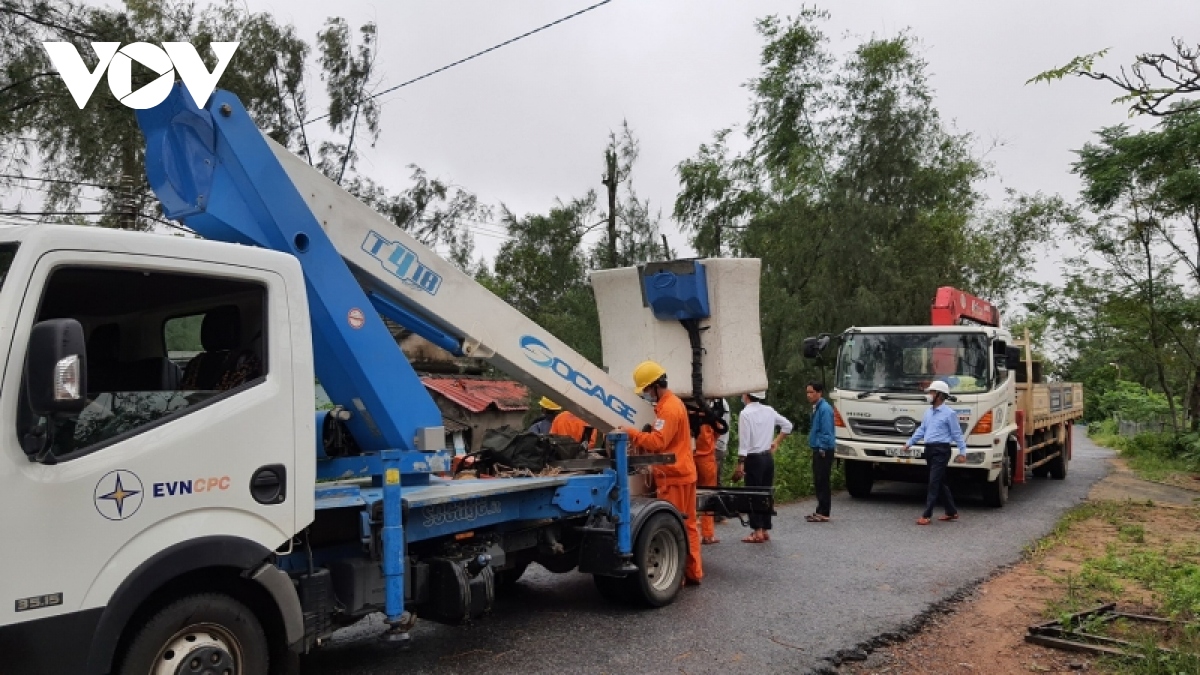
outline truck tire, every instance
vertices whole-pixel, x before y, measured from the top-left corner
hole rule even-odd
[[[872,466],[868,463],[855,461],[848,461],[844,463],[846,487],[849,494],[855,498],[865,498],[870,495],[873,484]]]
[[[1068,471],[1068,466],[1069,462],[1067,458],[1068,450],[1064,444],[1060,443],[1054,446],[1059,455],[1046,464],[1050,477],[1055,480],[1062,480],[1066,478]]]
[[[1008,454],[1005,452],[1000,473],[995,480],[985,484],[983,490],[983,498],[986,506],[997,508],[1003,507],[1008,499],[1011,480],[1011,463]]]
[[[637,531],[633,555],[633,561],[639,571],[624,577],[608,577],[601,575],[593,575],[596,587],[605,598],[617,602],[647,606],[655,608],[665,606],[674,601],[683,583],[685,566],[687,561],[687,541],[683,527],[673,513],[659,512],[650,517]]]
[[[265,633],[259,620],[248,607],[228,595],[212,593],[187,596],[173,602],[154,614],[136,634],[121,660],[119,675],[155,675],[161,672],[214,672],[235,675],[256,675],[268,672],[269,650]]]

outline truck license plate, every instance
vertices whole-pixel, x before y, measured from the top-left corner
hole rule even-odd
[[[922,457],[922,449],[913,447],[906,450],[901,447],[892,447],[885,450],[886,454],[891,457],[899,457],[918,458]]]

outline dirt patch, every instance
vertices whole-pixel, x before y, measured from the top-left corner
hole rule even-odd
[[[1173,474],[1161,482],[1153,482],[1139,479],[1122,458],[1109,459],[1112,468],[1111,473],[1103,480],[1094,485],[1089,494],[1089,500],[1098,501],[1118,501],[1131,500],[1137,502],[1151,501],[1157,504],[1200,505],[1200,480],[1194,480],[1189,475]]]
[[[1103,557],[1108,552],[1121,549],[1200,547],[1200,509],[1191,506],[1195,493],[1137,479],[1118,459],[1112,474],[1093,488],[1088,505],[1068,518],[1069,526],[1060,526],[1052,535],[1033,546],[1023,561],[999,573],[946,610],[932,615],[920,631],[899,642],[876,649],[865,661],[843,664],[836,672],[854,675],[976,673],[986,674],[1105,672],[1094,657],[1041,647],[1024,642],[1027,626],[1059,618],[1056,613],[1073,602],[1091,602],[1096,590],[1079,581],[1088,577],[1083,561]],[[1157,597],[1143,586],[1126,583],[1106,594],[1124,611],[1149,614],[1157,607]]]

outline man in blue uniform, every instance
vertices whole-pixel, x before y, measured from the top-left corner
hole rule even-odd
[[[836,444],[832,405],[823,398],[824,384],[813,381],[806,386],[806,397],[812,408],[812,421],[809,437],[809,444],[812,454],[812,464],[814,487],[817,499],[817,506],[814,512],[805,518],[809,522],[828,522],[830,518],[831,500],[831,476]]]
[[[924,438],[925,443],[924,458],[929,468],[929,479],[926,504],[922,517],[917,520],[917,525],[929,525],[939,494],[942,498],[945,514],[938,520],[953,521],[958,519],[958,511],[949,488],[944,481],[951,453],[951,443],[957,445],[958,453],[954,460],[960,464],[966,461],[966,443],[955,411],[945,404],[950,395],[948,384],[942,381],[934,381],[926,390],[931,406],[925,413],[922,422],[904,446],[905,450]]]

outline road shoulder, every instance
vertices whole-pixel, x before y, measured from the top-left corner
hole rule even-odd
[[[853,675],[911,673],[1040,673],[1105,672],[1105,666],[1094,657],[1035,646],[1024,641],[1028,626],[1057,618],[1058,613],[1104,598],[1117,599],[1121,611],[1152,612],[1161,610],[1159,599],[1141,585],[1096,572],[1096,565],[1084,561],[1115,557],[1138,548],[1155,549],[1182,555],[1184,560],[1200,557],[1200,492],[1140,480],[1118,459],[1110,459],[1113,471],[1091,489],[1086,503],[1070,512],[1052,533],[1029,548],[1021,561],[997,571],[984,582],[925,613],[919,630],[890,641],[870,654],[846,653],[856,661],[844,662],[837,672]]]

